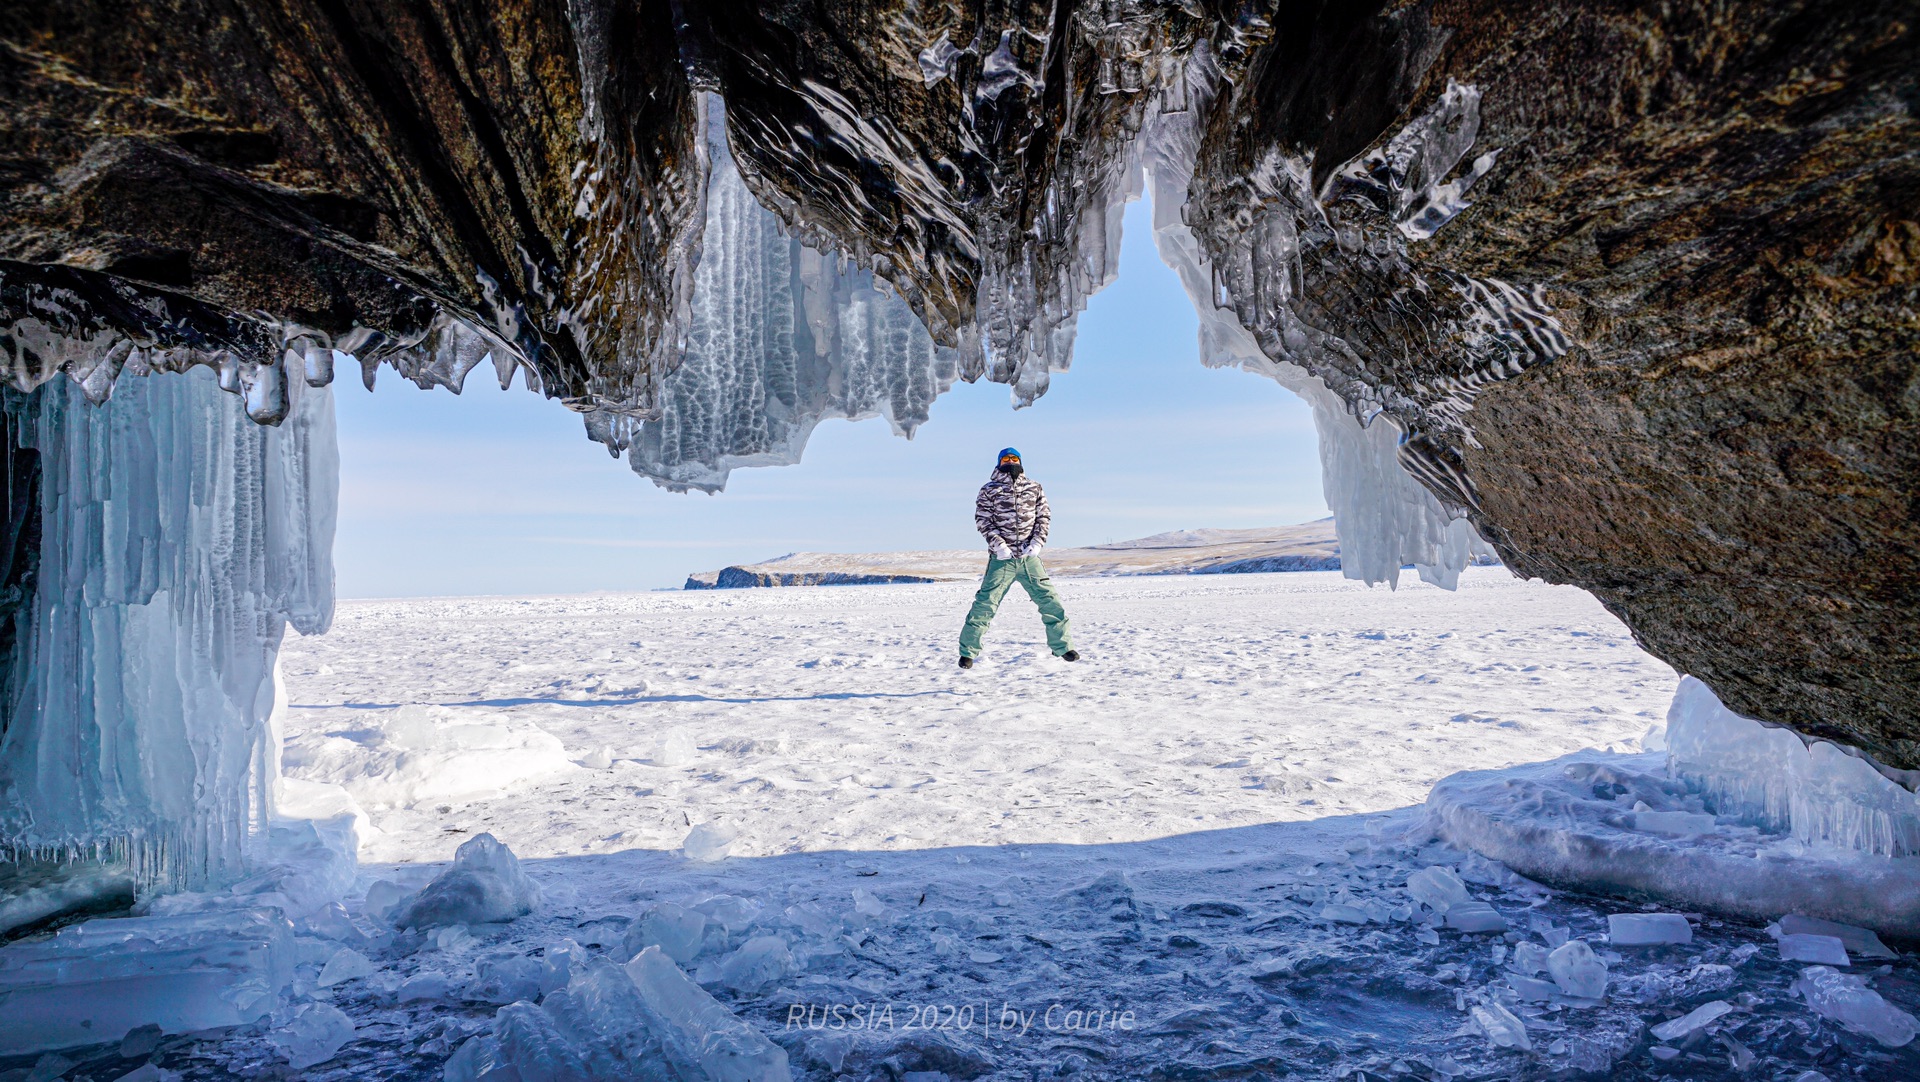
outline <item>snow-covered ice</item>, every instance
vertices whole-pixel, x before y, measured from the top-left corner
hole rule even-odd
[[[1610,917],[1645,916],[1640,906],[1556,892],[1436,839],[1420,802],[1435,780],[1461,769],[1498,770],[1581,752],[1597,762],[1633,762],[1676,681],[1587,595],[1468,568],[1458,595],[1415,584],[1373,592],[1330,573],[1060,582],[1087,660],[1068,667],[1048,657],[1037,621],[1009,608],[975,671],[951,666],[966,585],[345,603],[334,636],[292,642],[284,655],[289,748],[356,733],[414,703],[442,723],[541,730],[573,761],[610,748],[611,770],[563,770],[464,798],[413,796],[365,806],[359,878],[343,909],[323,907],[292,922],[286,998],[225,1033],[162,1036],[153,1066],[200,1077],[290,1070],[280,1042],[325,1003],[354,1023],[352,1037],[302,1078],[480,1078],[502,1068],[556,1077],[644,1077],[631,1064],[678,1048],[683,1078],[728,1077],[698,1050],[724,1050],[756,1077],[890,1079],[1356,1077],[1710,1076],[1745,1056],[1754,1077],[1920,1071],[1920,1053],[1849,1028],[1920,1007],[1911,956],[1828,989],[1790,993],[1810,967],[1783,959],[1765,927],[1691,914],[1692,942],[1614,947]],[[542,900],[515,920],[407,930],[404,915],[462,845],[488,833],[510,849]],[[1668,1046],[1649,1032],[1717,1000],[1737,1007]],[[706,823],[735,833],[724,857],[690,860],[686,836]],[[92,1078],[137,1067],[114,1046],[68,1052]],[[1844,927],[1774,912],[1775,935],[1833,935]]]
[[[1672,671],[1636,648],[1622,627],[1583,592],[1518,582],[1502,569],[1470,569],[1458,594],[1416,585],[1372,592],[1333,573],[1072,581],[1065,598],[1090,665],[1061,666],[1037,639],[1038,622],[1011,606],[994,625],[980,670],[958,674],[955,642],[970,584],[598,596],[355,602],[342,605],[334,634],[287,645],[289,774],[309,769],[294,749],[359,738],[405,704],[421,703],[446,725],[543,730],[564,747],[570,770],[514,782],[498,797],[423,796],[374,809],[362,861],[444,860],[464,837],[490,829],[523,858],[680,846],[696,824],[732,825],[734,858],[823,849],[874,850],[1029,841],[1092,844],[1147,839],[1198,828],[1299,820],[1417,805],[1447,772],[1543,760],[1587,747],[1631,750],[1672,699]],[[614,749],[611,773],[571,769],[571,759],[601,746]],[[326,767],[326,780],[380,788],[385,764],[367,761],[362,782]],[[603,689],[585,699],[556,691],[559,680]]]

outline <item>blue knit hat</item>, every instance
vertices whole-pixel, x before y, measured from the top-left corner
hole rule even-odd
[[[1016,448],[1010,447],[1001,449],[996,458],[996,464],[1010,457],[1016,460],[1020,460],[1022,456]]]

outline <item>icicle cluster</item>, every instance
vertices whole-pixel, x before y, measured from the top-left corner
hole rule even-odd
[[[794,238],[745,186],[729,150],[718,102],[709,99],[705,112],[711,165],[705,203],[704,250],[694,280],[689,330],[680,364],[664,382],[658,418],[642,421],[629,414],[596,412],[586,415],[589,436],[617,451],[627,447],[631,468],[668,489],[720,491],[733,468],[797,463],[814,426],[823,419],[885,417],[899,435],[908,436],[927,418],[932,401],[950,388],[959,375],[955,350],[937,346],[907,303],[868,272]]]
[[[2,392],[12,454],[38,460],[12,473],[16,485],[37,476],[38,563],[4,682],[5,729],[0,744],[0,849],[16,857],[126,860],[145,885],[194,886],[236,874],[270,813],[273,665],[286,623],[308,634],[326,630],[333,610],[332,546],[338,478],[331,390],[303,379],[278,384],[286,402],[278,428],[249,419],[254,403],[223,392],[223,374],[196,367],[185,373],[124,380],[108,401],[90,405],[83,382],[52,381],[30,394]]]
[[[1774,832],[1789,832],[1807,844],[1893,857],[1920,855],[1920,797],[1859,754],[1824,741],[1806,741],[1788,729],[1767,726],[1729,711],[1702,681],[1685,676],[1670,710],[1667,734],[1670,773],[1700,791],[1716,814],[1737,817]]]
[[[1480,92],[1452,82],[1438,100],[1382,146],[1347,163],[1316,189],[1311,159],[1278,146],[1259,148],[1247,168],[1230,168],[1228,158],[1211,158],[1185,219],[1212,258],[1208,295],[1211,305],[1231,309],[1267,358],[1295,364],[1319,377],[1360,418],[1390,413],[1408,433],[1399,453],[1403,463],[1462,512],[1476,504],[1471,484],[1430,435],[1450,435],[1473,444],[1467,416],[1482,387],[1564,355],[1569,344],[1540,287],[1462,273],[1412,257],[1411,245],[1425,241],[1469,205],[1464,195],[1492,168],[1498,152],[1482,153],[1450,180],[1478,136]],[[1197,50],[1192,71],[1211,94],[1205,53]]]
[[[472,368],[491,359],[504,386],[516,368],[524,369],[529,388],[539,389],[538,372],[498,336],[436,309],[422,308],[417,326],[404,332],[386,333],[359,326],[337,337],[293,322],[258,319],[245,322],[218,314],[193,302],[142,291],[121,283],[105,285],[56,268],[40,268],[39,278],[11,272],[0,277],[0,382],[24,395],[64,374],[93,405],[108,402],[123,378],[210,368],[220,389],[240,397],[247,416],[262,425],[278,425],[293,413],[299,383],[313,388],[331,384],[338,364],[358,362],[369,388],[382,362],[423,388],[441,385],[458,392]],[[217,321],[224,341],[245,343],[244,347],[214,346],[202,332]],[[98,313],[114,309],[121,327],[108,328]]]
[[[1200,319],[1200,359],[1210,367],[1238,367],[1272,378],[1310,404],[1318,431],[1325,498],[1334,515],[1345,577],[1396,586],[1401,568],[1412,564],[1423,580],[1452,589],[1465,565],[1495,560],[1495,554],[1462,516],[1448,509],[1404,469],[1400,454],[1404,432],[1390,417],[1375,414],[1364,421],[1353,413],[1349,402],[1294,359],[1270,357],[1233,307],[1220,303],[1214,267],[1184,217],[1201,137],[1201,111],[1164,111],[1150,122],[1142,138],[1142,158],[1153,190],[1155,241],[1162,260],[1178,273]],[[1209,99],[1214,87],[1204,42],[1195,55],[1183,101]]]

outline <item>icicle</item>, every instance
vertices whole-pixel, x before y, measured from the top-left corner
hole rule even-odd
[[[797,463],[814,426],[822,419],[883,417],[903,436],[926,420],[932,400],[949,389],[959,374],[955,351],[938,347],[904,299],[834,252],[813,248],[784,231],[778,218],[759,204],[744,183],[727,147],[721,109],[710,101],[705,109],[710,160],[703,255],[694,278],[694,301],[684,357],[662,387],[660,417],[645,422],[600,410],[586,415],[589,436],[615,449],[628,447],[631,468],[669,489],[719,491],[733,468]]]
[[[1210,367],[1237,367],[1268,376],[1310,404],[1318,433],[1325,498],[1334,515],[1345,577],[1396,586],[1401,568],[1413,564],[1422,579],[1452,590],[1463,567],[1497,558],[1466,520],[1447,510],[1403,468],[1400,453],[1403,431],[1387,417],[1375,416],[1365,423],[1354,415],[1347,399],[1299,364],[1270,357],[1233,309],[1221,271],[1209,258],[1184,218],[1205,109],[1164,113],[1152,119],[1142,137],[1142,158],[1153,186],[1155,242],[1162,260],[1179,275],[1200,320],[1200,359]],[[1270,267],[1286,267],[1296,242],[1292,217],[1273,214],[1258,242]],[[1286,304],[1299,292],[1292,276],[1270,274],[1252,277],[1268,291],[1259,301],[1289,319]],[[1296,356],[1308,353],[1307,328],[1291,325],[1283,339]],[[1197,55],[1195,76],[1203,82],[1207,58],[1203,49]]]
[[[6,391],[3,410],[12,444],[38,455],[40,563],[4,687],[6,724],[0,743],[0,848],[18,855],[128,862],[142,886],[192,887],[237,874],[268,815],[268,728],[274,659],[287,622],[307,634],[325,630],[333,611],[331,549],[338,482],[331,390],[278,378],[278,365],[246,371],[231,358],[232,379],[246,386],[246,400],[223,394],[219,376],[206,368],[120,380],[110,401],[94,407],[71,381],[52,381],[30,395]],[[278,411],[279,428],[257,425]]]

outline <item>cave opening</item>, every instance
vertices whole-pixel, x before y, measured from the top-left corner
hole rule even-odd
[[[1308,4],[559,2],[113,5],[67,0],[7,14],[0,112],[0,359],[8,492],[0,602],[0,1077],[820,1078],[1705,1077],[1919,1074],[1920,745],[1915,739],[1914,321],[1920,266],[1916,41],[1909,5]],[[954,669],[950,636],[978,558],[859,568],[910,539],[871,524],[957,514],[994,446],[1024,445],[1061,502],[1058,568],[1135,568],[1234,538],[1200,529],[1128,542],[1115,507],[1223,511],[1310,456],[1258,446],[1230,417],[1299,416],[1306,405],[1334,534],[1177,575],[1062,575],[1084,658],[1043,647],[1016,604],[972,668]],[[412,395],[416,416],[466,406],[464,421],[375,432],[397,380],[453,388],[490,373],[568,406],[630,492],[721,489],[735,469],[818,457],[786,472],[742,470],[729,497],[681,501],[718,528],[705,539],[629,514],[510,437],[533,394]],[[1189,385],[1092,359],[1101,304],[1135,319],[1118,359],[1166,361],[1152,307],[1185,296],[1198,423],[1168,427]],[[1030,408],[948,454],[937,418],[998,387]],[[1147,239],[1178,285],[1131,304],[1114,276]],[[572,592],[619,572],[661,587],[653,555],[693,571],[681,591]],[[715,510],[739,505],[776,551],[816,533],[826,550],[767,560]],[[921,508],[872,468],[891,459],[929,480]],[[482,574],[509,594],[429,599]],[[882,578],[858,589],[718,589]],[[1120,433],[1070,439],[1075,409]],[[672,722],[631,741],[629,716]]]

